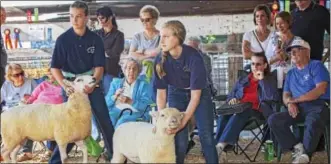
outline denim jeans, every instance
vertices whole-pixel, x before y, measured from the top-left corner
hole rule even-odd
[[[103,83],[104,96],[105,94],[106,96],[109,90],[110,86],[110,85],[114,77],[115,76],[113,76],[109,74],[105,73],[103,77],[102,83]]]
[[[33,143],[33,141],[29,139],[27,139],[22,149],[24,150],[21,150],[25,153],[32,153]]]
[[[113,152],[113,145],[112,140],[114,132],[114,129],[111,122],[110,118],[108,114],[108,111],[104,97],[104,95],[101,88],[95,88],[93,92],[89,95],[89,99],[91,103],[92,111],[92,113],[96,120],[99,131],[101,131],[105,144],[106,150],[107,148],[108,154],[107,154],[111,159]],[[61,162],[60,153],[57,145],[53,152],[52,156],[48,163],[50,163],[55,164],[53,163],[59,164],[63,162]],[[74,145],[75,144],[71,143],[67,145],[67,152],[68,154]],[[63,98],[65,102],[67,101],[67,97],[65,92],[63,89],[62,92]]]
[[[289,112],[282,112],[276,113],[270,116],[268,120],[268,123],[270,127],[272,132],[281,146],[282,149],[292,149],[294,145],[300,142],[293,134],[290,129],[290,126],[299,122],[304,122],[304,133],[302,142],[304,146],[306,154],[310,156],[314,153],[318,144],[320,138],[324,131],[324,127],[330,119],[330,111],[325,104],[325,100],[314,100],[314,101],[299,103],[297,105],[299,109],[299,112],[296,118],[292,118],[289,114]]]
[[[213,135],[214,115],[212,106],[212,102],[210,93],[208,89],[203,89],[201,95],[200,102],[194,114],[199,131],[198,131],[204,156],[206,160],[206,163],[218,163],[218,155],[216,150],[215,141]],[[173,86],[168,86],[168,97],[169,107],[174,107],[181,111],[185,111],[189,103],[191,97],[190,90],[182,89],[177,88]],[[176,159],[176,163],[184,163],[186,152],[188,145],[188,130],[187,126],[177,133],[175,137]]]

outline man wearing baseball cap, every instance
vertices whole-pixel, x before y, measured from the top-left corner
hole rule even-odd
[[[283,149],[290,149],[294,150],[293,163],[309,163],[311,155],[315,150],[318,144],[319,139],[323,133],[324,127],[330,119],[330,112],[326,104],[330,98],[330,77],[327,69],[319,60],[310,60],[310,47],[308,43],[300,38],[294,40],[287,50],[291,56],[292,63],[296,66],[290,70],[287,74],[284,86],[283,95],[283,101],[289,111],[285,112],[275,113],[268,118],[268,123],[273,133]],[[290,126],[299,122],[304,122],[305,127],[304,132],[303,141],[298,141],[294,136],[290,129]]]

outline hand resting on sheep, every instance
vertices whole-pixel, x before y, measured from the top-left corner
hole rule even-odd
[[[114,151],[113,157],[110,163],[124,163],[125,159],[128,159],[133,162],[138,163],[176,163],[175,146],[175,134],[170,134],[166,131],[170,129],[175,129],[179,127],[181,123],[184,113],[180,112],[174,108],[166,108],[159,111],[151,111],[150,113],[155,121],[153,125],[145,122],[130,122],[122,124],[116,129],[113,137]],[[155,124],[155,132],[152,131]]]
[[[66,80],[62,80],[67,86],[71,86],[75,92],[69,95],[68,102],[61,104],[32,104],[15,107],[8,111],[1,113],[1,132],[3,144],[3,148],[1,149],[1,153],[5,161],[8,162],[10,157],[12,162],[16,162],[16,156],[21,147],[27,138],[34,141],[55,140],[58,144],[62,162],[64,162],[67,157],[66,148],[68,143],[72,143],[74,142],[83,150],[83,162],[87,163],[87,149],[85,146],[83,141],[91,134],[91,117],[92,115],[90,102],[88,96],[84,91],[84,87],[87,86],[91,87],[96,84],[96,78],[86,75],[77,77],[72,83]]]

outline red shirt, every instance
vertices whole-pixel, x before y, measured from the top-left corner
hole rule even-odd
[[[251,72],[248,76],[249,80],[249,85],[244,88],[244,92],[243,96],[241,100],[241,102],[251,102],[253,104],[253,108],[254,110],[258,110],[259,101],[258,100],[258,89],[257,91],[258,85],[259,80],[254,80],[253,74]]]

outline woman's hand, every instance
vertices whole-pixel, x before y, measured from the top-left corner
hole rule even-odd
[[[188,115],[189,114],[184,113],[184,116],[182,120],[181,119],[181,124],[175,129],[167,129],[167,133],[170,135],[171,134],[175,134],[179,131],[183,129],[186,125],[187,123],[190,119]]]
[[[240,101],[238,99],[234,98],[232,99],[227,103],[230,105],[232,105],[240,103]]]
[[[151,50],[146,50],[144,53],[149,57],[147,58],[152,58],[157,56],[157,54],[161,51],[157,49],[149,49]]]
[[[115,93],[115,97],[118,97],[122,92],[123,94],[124,89],[120,88],[118,89],[117,89]]]
[[[121,103],[132,104],[133,102],[134,101],[130,98],[126,96],[120,96],[118,99]]]
[[[263,80],[264,76],[264,72],[262,71],[256,71],[258,72],[254,73],[254,77],[259,80]]]
[[[286,54],[283,49],[279,49],[277,46],[275,53],[276,51],[276,59],[278,60],[285,61],[286,57]]]

